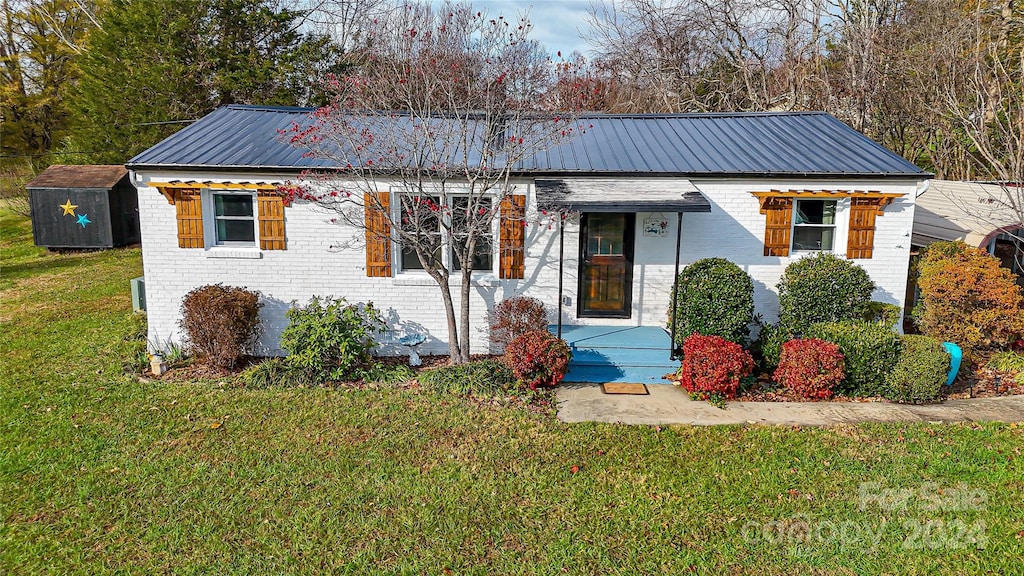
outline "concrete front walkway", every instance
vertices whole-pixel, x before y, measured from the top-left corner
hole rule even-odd
[[[633,424],[680,424],[709,425],[749,423],[817,426],[861,422],[947,422],[982,421],[1024,422],[1024,396],[954,400],[938,404],[917,406],[886,403],[826,402],[728,402],[724,410],[702,401],[691,401],[686,392],[677,386],[665,384],[647,385],[650,395],[606,395],[598,384],[562,384],[557,388],[558,418],[566,422],[599,422]]]

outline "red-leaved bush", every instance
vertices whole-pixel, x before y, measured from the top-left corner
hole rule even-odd
[[[825,399],[832,397],[835,389],[844,379],[845,359],[838,346],[830,342],[813,338],[790,340],[784,343],[781,349],[780,361],[774,375],[775,381],[790,390],[806,398]]]
[[[539,299],[523,296],[516,296],[502,300],[495,308],[491,315],[491,342],[503,348],[516,338],[527,332],[535,330],[545,330],[547,325],[547,313],[544,305]]]
[[[572,355],[568,345],[562,340],[545,331],[535,330],[520,335],[509,343],[505,351],[504,360],[519,381],[532,390],[542,387],[554,387],[564,378]]]
[[[695,333],[685,339],[683,343],[683,359],[679,374],[681,383],[689,392],[703,396],[716,395],[731,399],[736,396],[741,379],[751,374],[754,364],[752,356],[738,344],[726,340],[719,336],[707,336]]]

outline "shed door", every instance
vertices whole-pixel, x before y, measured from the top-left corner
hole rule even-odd
[[[579,317],[606,317],[629,318],[631,314],[631,293],[635,214],[611,213],[583,213],[581,222],[579,307],[578,311]]]

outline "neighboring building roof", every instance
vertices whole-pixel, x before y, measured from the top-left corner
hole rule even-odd
[[[816,176],[927,178],[931,175],[824,112],[792,113],[734,113],[650,115],[618,115],[588,114],[580,121],[592,125],[583,134],[527,160],[517,167],[517,172],[530,175],[607,174],[634,174],[700,176]],[[231,105],[216,110],[130,160],[128,168],[187,168],[207,170],[241,170],[286,171],[335,167],[326,159],[303,157],[303,152],[280,139],[278,130],[286,130],[294,123],[307,126],[312,109]]]
[[[25,185],[26,189],[85,188],[108,189],[113,188],[128,173],[125,167],[120,165],[51,165]]]
[[[1019,215],[1006,208],[1005,204],[999,204],[999,198],[1005,198],[1006,193],[1000,185],[971,182],[942,180],[932,180],[927,190],[917,198],[913,226],[912,245],[925,246],[934,242],[960,240],[977,247],[985,246],[993,235],[1004,230],[1021,226]]]

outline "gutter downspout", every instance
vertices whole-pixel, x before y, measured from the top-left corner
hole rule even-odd
[[[138,178],[138,174],[133,168],[128,170],[129,179],[130,183],[138,190],[140,188],[140,184]]]
[[[671,313],[670,356],[669,360],[676,360],[676,345],[675,341],[676,335],[676,327],[677,323],[676,319],[678,288],[677,284],[678,282],[680,257],[681,234],[682,220],[683,212],[677,213],[677,228],[675,252],[675,256],[674,275],[672,284]]]

